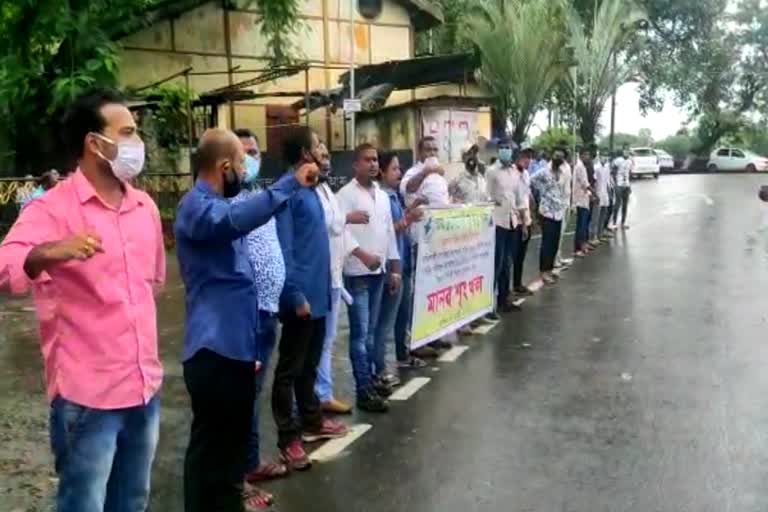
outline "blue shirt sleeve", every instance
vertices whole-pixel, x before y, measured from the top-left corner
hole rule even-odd
[[[288,174],[267,189],[241,202],[233,203],[212,197],[206,197],[185,202],[179,210],[180,220],[178,224],[180,231],[190,239],[198,241],[214,241],[233,240],[241,237],[269,221],[277,210],[299,189],[300,185],[293,175]]]
[[[293,253],[293,239],[294,227],[292,205],[289,203],[288,207],[282,210],[275,216],[276,220],[278,237],[282,250],[286,273],[286,277],[283,289],[283,295],[290,306],[295,309],[307,302],[307,299],[300,289],[296,278],[297,276],[296,262]]]

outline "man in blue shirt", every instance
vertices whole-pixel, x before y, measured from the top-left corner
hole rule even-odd
[[[321,404],[315,392],[315,382],[324,344],[325,332],[325,319],[331,308],[330,244],[322,203],[314,188],[301,189],[288,200],[285,208],[276,214],[277,228],[286,268],[286,280],[280,302],[280,318],[283,325],[273,386],[272,403],[273,414],[278,430],[278,445],[283,459],[289,467],[295,470],[307,470],[311,464],[303,446],[302,437],[307,442],[344,436],[348,430],[343,423],[322,417]],[[316,166],[320,161],[320,143],[316,133],[307,127],[299,127],[284,140],[284,161],[293,169],[309,164]],[[294,395],[300,418],[294,416]]]
[[[232,204],[226,200],[239,193],[245,171],[243,146],[232,132],[214,128],[203,133],[196,155],[197,180],[194,186],[180,201],[174,228],[181,275],[186,289],[186,318],[183,356],[184,378],[191,400],[193,419],[184,470],[185,512],[243,511],[243,481],[255,394],[255,378],[259,353],[256,335],[258,327],[258,304],[253,271],[248,259],[244,235],[267,222],[289,199],[316,182],[318,170],[314,165],[303,165],[292,175],[287,175],[267,190],[240,203]],[[254,509],[261,496],[245,496],[246,509]]]

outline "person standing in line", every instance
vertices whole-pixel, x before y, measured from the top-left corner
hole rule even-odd
[[[564,200],[564,209],[560,239],[558,245],[559,249],[556,258],[555,267],[560,268],[568,265],[572,263],[572,259],[562,258],[563,244],[566,229],[570,222],[571,216],[573,211],[572,206],[572,168],[569,162],[570,155],[568,151],[564,149],[565,153],[565,159],[562,165],[561,172],[561,185],[563,188],[562,196]]]
[[[593,178],[591,182],[592,192],[590,203],[589,239],[588,246],[591,250],[597,248],[601,243],[599,236],[599,225],[601,216],[600,214],[601,202],[599,192],[600,190],[598,180],[605,167],[605,166],[599,157],[594,160]]]
[[[331,308],[326,320],[326,330],[323,351],[318,368],[315,389],[323,411],[330,414],[351,414],[351,406],[334,397],[333,382],[332,353],[338,329],[338,318],[343,287],[342,267],[349,254],[354,254],[369,267],[378,268],[381,262],[378,258],[364,252],[346,227],[347,224],[367,224],[369,220],[368,213],[362,210],[345,213],[328,183],[332,171],[330,155],[325,144],[321,143],[319,148],[320,158],[320,183],[316,190],[322,204],[330,243],[331,263]]]
[[[183,356],[184,378],[191,400],[193,418],[184,467],[184,499],[186,512],[261,510],[270,497],[259,491],[244,493],[243,488],[256,396],[257,372],[260,368],[259,307],[254,270],[249,260],[245,236],[264,224],[297,193],[314,184],[318,167],[311,165],[299,166],[294,174],[285,176],[273,186],[240,202],[230,202],[241,190],[246,171],[244,147],[234,133],[224,129],[209,129],[201,136],[196,155],[197,182],[180,202],[174,227],[180,271],[186,290],[186,317]]]
[[[532,226],[532,216],[530,212],[531,203],[533,199],[531,189],[531,179],[528,173],[528,167],[531,161],[532,153],[528,148],[520,151],[516,159],[515,168],[518,176],[520,191],[517,205],[519,222],[514,231],[513,276],[513,289],[516,295],[523,297],[533,295],[532,291],[522,283],[524,265],[528,248]]]
[[[449,194],[453,203],[464,204],[471,204],[487,202],[489,199],[487,192],[487,187],[485,178],[479,171],[479,163],[477,157],[472,153],[468,153],[464,162],[465,170],[455,179],[449,184]]]
[[[364,252],[386,262],[386,273],[380,265],[370,265],[354,255],[348,257],[344,265],[344,283],[352,298],[352,304],[348,307],[350,331],[350,355],[356,387],[358,408],[370,412],[386,412],[388,408],[387,398],[392,392],[393,381],[386,381],[385,347],[383,338],[377,339],[375,335],[380,316],[383,293],[397,294],[401,284],[402,274],[389,197],[373,179],[379,174],[378,152],[371,144],[362,144],[355,149],[353,160],[353,179],[338,192],[337,197],[344,211],[362,210],[368,213],[369,220],[367,224],[354,225],[347,227]]]
[[[500,142],[498,152],[499,164],[490,168],[487,174],[487,190],[488,194],[495,205],[493,216],[496,231],[495,256],[495,278],[496,300],[495,311],[486,316],[490,320],[499,320],[498,312],[506,313],[519,310],[520,307],[508,301],[510,291],[513,257],[517,250],[515,246],[515,230],[521,222],[520,215],[520,206],[523,202],[522,195],[524,193],[519,173],[514,167],[514,155],[511,142],[506,140]]]
[[[582,258],[586,255],[587,249],[587,243],[589,236],[589,224],[591,195],[591,187],[587,167],[591,165],[592,154],[589,148],[583,147],[580,153],[580,158],[577,162],[574,168],[573,181],[573,203],[576,208],[577,221],[574,242],[574,253],[576,257]]]
[[[594,239],[601,243],[606,241],[606,223],[608,219],[610,208],[610,197],[611,179],[610,168],[606,165],[601,165],[595,172],[596,185],[595,186],[599,209],[597,215],[597,220],[595,224]]]
[[[277,339],[277,314],[279,310],[279,299],[285,280],[285,266],[279,242],[274,218],[270,218],[265,224],[248,233],[245,237],[249,261],[253,269],[258,306],[258,326],[256,332],[258,350],[257,359],[259,366],[255,376],[255,395],[253,415],[249,444],[245,480],[251,484],[287,476],[288,470],[285,464],[273,462],[262,462],[260,454],[260,397],[263,390],[265,377],[268,373],[271,359]],[[258,139],[249,129],[239,129],[235,131],[245,151],[245,172],[242,191],[231,200],[232,204],[245,202],[263,191],[257,184],[261,165],[261,157]],[[272,496],[263,491],[253,488],[251,501],[266,509],[272,501]]]
[[[50,403],[49,432],[58,480],[56,512],[146,511],[149,502],[151,469],[159,437],[159,393],[163,373],[158,351],[155,296],[166,282],[165,252],[159,211],[150,197],[129,184],[143,169],[145,150],[133,117],[118,92],[95,89],[75,99],[63,123],[68,150],[78,157],[77,172],[25,207],[0,246],[0,289],[17,295],[32,292],[39,323],[47,392]]]
[[[397,240],[398,251],[403,278],[400,288],[394,293],[384,291],[379,319],[374,336],[374,347],[385,347],[390,344],[390,340],[394,340],[396,358],[398,370],[402,368],[423,368],[427,363],[409,354],[407,336],[404,325],[398,325],[404,295],[410,294],[410,286],[408,282],[410,275],[410,246],[407,236],[408,229],[412,223],[417,222],[422,218],[423,213],[418,206],[405,209],[397,191],[402,177],[398,158],[394,152],[385,152],[379,156],[380,172],[377,178],[380,187],[389,197],[391,215]],[[391,377],[381,379],[388,385],[394,385],[400,382],[399,375],[390,372]],[[404,330],[399,333],[399,328]]]
[[[401,177],[400,192],[407,207],[412,207],[417,204],[423,204],[433,208],[445,207],[450,204],[450,195],[448,189],[448,183],[445,177],[445,171],[438,159],[439,151],[439,146],[436,139],[432,136],[426,136],[419,140],[417,147],[417,162]],[[453,346],[449,341],[438,340],[413,352],[415,357],[437,357],[439,349],[448,349]],[[412,244],[412,252],[411,261],[414,272],[418,258],[418,232],[416,227],[412,227],[410,233]],[[412,293],[416,283],[412,283],[411,288]]]
[[[615,173],[615,200],[613,214],[612,218],[614,226],[617,226],[619,211],[621,212],[621,229],[625,230],[630,228],[627,222],[627,214],[631,192],[631,176],[634,166],[634,162],[628,147],[624,147],[622,155],[617,158],[613,161],[612,167]]]
[[[564,187],[562,173],[562,165],[565,160],[565,152],[561,149],[555,149],[553,153],[552,161],[546,170],[538,173],[532,180],[532,186],[540,195],[539,212],[541,219],[542,239],[540,251],[540,264],[541,280],[546,284],[554,284],[557,278],[553,272],[559,243],[565,209]]]
[[[287,201],[285,207],[276,213],[277,229],[286,266],[286,281],[280,301],[280,318],[283,325],[272,393],[273,414],[278,430],[278,445],[283,459],[292,470],[307,470],[312,466],[302,443],[342,437],[349,431],[343,423],[323,417],[320,401],[315,391],[317,372],[324,346],[326,317],[331,312],[331,295],[332,291],[330,243],[323,206],[314,186],[299,191]],[[296,128],[284,142],[284,160],[292,170],[307,165],[318,167],[321,159],[320,142],[316,133],[307,126]],[[294,397],[299,416],[294,415]]]

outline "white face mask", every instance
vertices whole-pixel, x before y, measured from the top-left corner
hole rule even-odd
[[[109,163],[115,176],[122,181],[127,182],[137,177],[141,172],[143,168],[145,160],[145,146],[142,140],[138,138],[116,142],[100,134],[95,133],[96,136],[109,143],[117,146],[117,155],[114,160],[107,159],[102,153],[98,154]]]

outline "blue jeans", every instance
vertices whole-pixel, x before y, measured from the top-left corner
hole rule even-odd
[[[374,357],[374,365],[377,374],[381,374],[386,368],[386,349],[388,345],[394,342],[395,336],[395,326],[398,315],[403,289],[402,285],[395,293],[391,293],[388,285],[385,285],[385,289],[383,293],[378,323],[375,328],[374,341],[375,352]]]
[[[398,309],[395,322],[394,329],[396,357],[399,362],[405,362],[409,360],[410,334],[410,328],[412,317],[413,293],[413,280],[414,276],[411,272],[407,271],[403,273],[401,289],[401,298]]]
[[[250,437],[248,449],[247,472],[257,469],[261,462],[260,455],[260,437],[259,432],[260,410],[260,394],[263,388],[264,380],[269,370],[269,364],[276,344],[277,336],[277,325],[278,319],[276,315],[265,311],[259,310],[259,324],[257,332],[257,339],[259,343],[259,360],[262,365],[260,371],[255,375],[256,393],[254,403]]]
[[[577,219],[574,244],[574,248],[576,252],[583,250],[583,246],[588,240],[589,236],[590,214],[590,208],[577,207]]]
[[[121,409],[105,410],[84,407],[59,397],[53,400],[50,410],[50,438],[59,482],[57,498],[57,512],[146,512],[150,491],[150,475],[159,435],[159,400],[156,395],[145,405]]]
[[[375,329],[378,321],[384,286],[384,274],[350,277],[345,277],[345,287],[353,298],[353,304],[348,307],[350,330],[349,352],[358,396],[368,392],[372,386],[372,378],[378,368],[374,368],[376,350],[375,343]]]
[[[326,317],[325,322],[326,329],[323,350],[317,372],[317,377],[315,387],[315,392],[321,403],[330,401],[334,398],[333,391],[332,356],[333,348],[338,329],[338,317],[340,308],[341,296],[341,288],[334,288],[331,292],[331,309]]]

